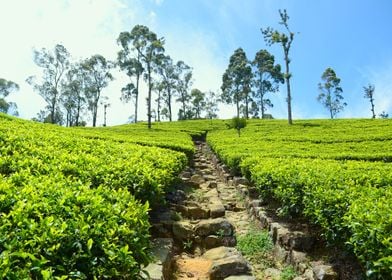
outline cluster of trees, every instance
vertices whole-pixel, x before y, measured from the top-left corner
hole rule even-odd
[[[247,120],[249,117],[260,118],[272,117],[266,114],[267,109],[273,107],[271,100],[267,96],[268,93],[278,92],[280,83],[285,83],[287,87],[288,123],[292,125],[292,115],[291,102],[292,98],[290,80],[292,76],[290,72],[290,66],[291,60],[289,56],[290,49],[295,36],[295,33],[290,30],[288,23],[289,17],[286,10],[279,10],[280,20],[279,24],[283,26],[284,31],[279,31],[269,27],[265,29],[261,29],[262,34],[267,45],[278,44],[282,46],[284,56],[285,70],[283,74],[280,64],[275,64],[275,60],[274,56],[264,49],[257,52],[255,57],[252,61],[248,60],[243,48],[236,49],[230,59],[229,64],[222,78],[222,101],[228,104],[236,104],[236,118],[238,119],[241,115]],[[322,81],[319,85],[319,93],[317,100],[329,111],[331,119],[335,118],[339,112],[343,111],[347,104],[344,100],[342,87],[340,85],[341,80],[332,68],[328,67],[323,73],[321,77]],[[374,106],[374,94],[375,86],[370,84],[364,88],[364,97],[369,99],[371,106],[372,118],[376,117]],[[388,113],[383,112],[378,116],[384,119],[388,117]]]
[[[19,90],[19,85],[16,83],[12,81],[7,80],[3,78],[0,78],[0,112],[13,115],[18,116],[18,111],[17,104],[13,102],[10,102],[6,101],[6,96],[7,98],[9,94]]]
[[[172,122],[173,116],[172,108],[174,102],[178,102],[182,105],[178,113],[178,119],[200,118],[204,111],[208,118],[216,118],[218,97],[212,92],[205,93],[197,89],[191,89],[192,83],[192,68],[182,61],[174,62],[170,56],[165,54],[164,43],[164,38],[160,38],[146,26],[137,25],[129,32],[121,32],[117,38],[117,42],[121,49],[118,53],[117,61],[110,61],[98,54],[86,59],[78,61],[73,61],[70,54],[63,45],[57,44],[53,51],[44,48],[38,51],[34,50],[34,62],[41,68],[43,73],[41,79],[34,76],[29,77],[27,81],[43,98],[47,102],[47,107],[39,112],[35,120],[71,126],[86,125],[85,115],[89,112],[92,119],[93,126],[97,126],[97,116],[98,108],[101,104],[104,109],[104,125],[106,125],[106,110],[110,105],[107,96],[102,96],[102,92],[114,78],[112,72],[114,68],[118,67],[128,75],[130,81],[121,89],[121,100],[126,103],[132,103],[134,111],[131,121],[138,122],[138,111],[140,87],[142,80],[146,83],[148,89],[147,102],[147,113],[148,127],[151,128],[152,119],[159,121],[164,118]],[[156,108],[152,107],[155,100]]]
[[[96,126],[97,118],[98,106],[104,103],[105,99],[101,96],[103,90],[113,78],[111,71],[114,66],[114,64],[101,55],[97,54],[85,59],[78,61],[72,61],[70,54],[63,45],[57,44],[53,51],[44,49],[34,51],[34,61],[43,71],[42,77],[39,79],[35,76],[30,76],[26,81],[40,94],[47,104],[46,108],[38,113],[35,120],[57,124],[64,124],[67,126],[78,126],[87,124],[84,118],[87,112],[90,112],[94,126]]]
[[[268,94],[279,92],[279,84],[287,84],[288,123],[292,124],[291,102],[292,98],[290,83],[291,76],[290,69],[291,60],[289,54],[295,35],[290,29],[288,23],[289,17],[286,10],[279,11],[283,32],[269,27],[261,31],[267,46],[278,44],[282,46],[284,57],[284,72],[281,65],[275,63],[275,57],[265,49],[260,49],[252,60],[248,60],[245,51],[241,48],[235,50],[223,75],[220,95],[210,91],[206,93],[192,87],[193,81],[192,68],[182,61],[175,62],[164,50],[165,39],[159,37],[146,26],[136,24],[131,31],[121,32],[116,40],[120,48],[116,61],[110,61],[98,53],[86,59],[75,61],[65,47],[59,44],[52,50],[44,49],[34,51],[34,61],[42,70],[42,77],[31,76],[26,80],[43,98],[47,104],[46,108],[38,113],[34,120],[72,126],[85,125],[87,113],[91,117],[93,126],[97,125],[98,109],[100,105],[104,107],[104,125],[106,125],[106,111],[110,104],[107,96],[103,96],[102,92],[114,78],[112,72],[118,66],[129,78],[129,82],[121,89],[121,101],[132,104],[131,120],[137,123],[141,83],[144,81],[148,89],[147,100],[147,121],[150,129],[152,120],[159,121],[164,119],[173,121],[173,103],[177,102],[180,106],[177,116],[179,120],[198,118],[217,118],[218,102],[236,105],[236,117],[272,118],[266,111],[273,106]],[[348,105],[344,100],[340,79],[332,68],[327,68],[322,75],[317,99],[329,112],[332,119]],[[4,101],[11,92],[18,90],[19,86],[14,82],[0,79],[0,112],[18,114],[16,103]],[[374,105],[375,86],[370,84],[364,88],[364,97],[370,100],[372,117],[376,117]],[[388,114],[382,112],[379,116],[387,119]]]
[[[212,92],[205,93],[197,89],[191,89],[192,83],[192,68],[182,61],[175,62],[169,55],[165,54],[164,43],[164,38],[158,38],[156,34],[143,25],[137,25],[129,32],[121,32],[117,40],[121,48],[118,54],[118,64],[121,70],[125,71],[129,78],[129,82],[126,86],[122,88],[122,95],[121,99],[125,102],[132,102],[134,106],[133,122],[137,122],[138,118],[138,107],[141,78],[147,83],[148,90],[147,107],[148,127],[150,128],[152,119],[159,121],[166,119],[172,122],[173,116],[173,102],[177,102],[181,105],[178,114],[178,120],[197,118],[201,118],[202,111],[206,111],[206,117],[210,118],[217,117],[217,96]],[[156,107],[152,109],[153,93],[155,93],[155,101]]]

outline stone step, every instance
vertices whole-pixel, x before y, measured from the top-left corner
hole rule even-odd
[[[152,254],[155,261],[151,263],[146,267],[143,270],[147,272],[148,276],[142,274],[143,279],[156,280],[169,279],[170,273],[171,259],[173,255],[173,243],[174,245],[173,239],[169,238],[157,238],[152,240]]]
[[[209,272],[211,280],[221,280],[226,278],[230,276],[241,275],[251,275],[251,267],[249,263],[248,263],[237,249],[230,247],[225,247],[221,246],[207,251],[201,256],[204,258],[213,261]]]

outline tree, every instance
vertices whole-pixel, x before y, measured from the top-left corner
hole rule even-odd
[[[159,73],[161,77],[161,81],[156,88],[160,90],[159,93],[162,92],[162,98],[166,106],[168,115],[169,121],[172,121],[172,98],[177,89],[177,85],[179,77],[178,71],[177,67],[173,63],[172,59],[168,56],[163,56],[159,61],[158,73]],[[160,97],[159,100],[160,103]]]
[[[154,88],[157,93],[157,99],[155,100],[156,102],[157,108],[156,113],[158,123],[159,122],[161,121],[161,117],[162,103],[162,97],[164,89],[164,84],[161,82],[158,82],[154,83]]]
[[[256,86],[256,90],[253,93],[253,97],[256,101],[256,106],[258,105],[260,109],[261,118],[264,118],[265,113],[267,109],[273,107],[271,100],[265,97],[269,92],[277,92],[279,88],[279,83],[284,83],[283,75],[281,72],[281,66],[278,64],[275,65],[275,60],[274,56],[270,54],[267,50],[259,50],[256,54],[254,59],[252,65],[256,67],[254,85]]]
[[[86,95],[85,97],[86,86],[85,77],[86,75],[81,64],[77,63],[72,65],[65,75],[65,79],[62,84],[61,89],[62,89],[62,93],[60,98],[60,102],[64,108],[66,112],[66,126],[78,126],[82,123],[81,116],[83,112],[86,108]]]
[[[194,118],[199,119],[201,118],[201,113],[206,104],[205,97],[205,93],[201,91],[198,89],[192,89],[191,92],[191,98],[192,110],[194,113]]]
[[[289,65],[291,61],[289,57],[289,53],[292,43],[294,39],[294,33],[290,31],[288,24],[289,17],[286,10],[279,10],[281,20],[280,24],[285,28],[287,33],[277,31],[270,27],[261,30],[265,40],[270,47],[273,44],[281,44],[284,52],[285,67],[286,69],[284,78],[285,78],[287,89],[288,118],[288,122],[291,126],[292,122],[292,118],[291,99],[292,101],[290,83],[291,75]]]
[[[206,95],[205,108],[206,114],[206,118],[209,119],[217,118],[219,116],[217,115],[218,109],[218,104],[220,101],[218,94],[212,91],[208,91]]]
[[[0,78],[0,112],[8,114],[9,113],[16,116],[18,115],[17,107],[16,103],[12,102],[7,102],[5,99],[9,94],[18,90],[19,90],[19,86],[16,82],[5,80],[7,79]]]
[[[148,27],[141,25],[136,25],[132,30],[130,35],[130,39],[132,43],[133,47],[136,51],[141,66],[144,70],[144,79],[147,83],[148,87],[147,110],[148,124],[148,128],[151,129],[151,110],[153,83],[152,77],[153,73],[157,69],[157,65],[159,65],[159,59],[161,58],[164,51],[163,44],[164,46],[164,38],[157,38],[157,35],[148,29]]]
[[[92,114],[93,123],[93,127],[96,127],[97,114],[99,103],[101,96],[102,90],[107,87],[109,82],[113,80],[113,77],[110,71],[114,66],[111,62],[106,60],[102,55],[97,54],[87,59],[83,63],[83,68],[86,74],[87,91],[86,94],[88,105],[88,107]]]
[[[319,88],[320,92],[317,99],[329,110],[331,119],[335,118],[337,114],[344,109],[347,104],[342,100],[344,99],[342,95],[343,90],[340,85],[340,78],[337,77],[335,71],[331,68],[327,68],[322,75],[323,83],[319,83]]]
[[[235,128],[237,130],[238,136],[239,137],[240,137],[240,133],[241,129],[246,127],[247,123],[247,120],[244,118],[239,118],[236,117],[232,118],[230,126],[231,128]]]
[[[383,119],[387,119],[389,116],[389,114],[387,112],[383,111],[379,114],[379,117]]]
[[[238,48],[230,58],[228,67],[223,75],[222,80],[222,84],[221,88],[222,92],[222,99],[225,103],[230,104],[235,104],[237,111],[237,119],[240,115],[240,103],[244,101],[246,105],[245,117],[248,118],[248,100],[251,86],[252,74],[252,70],[250,66],[245,53],[242,48]]]
[[[179,119],[181,120],[188,119],[192,118],[192,112],[188,109],[189,105],[188,105],[190,98],[189,90],[192,85],[192,68],[186,64],[182,61],[178,61],[176,65],[177,79],[178,79],[177,84],[177,91],[178,97],[176,101],[181,103],[181,108],[179,112]]]
[[[377,117],[376,116],[374,108],[374,96],[375,86],[370,84],[366,87],[367,86],[363,87],[364,91],[364,98],[370,99],[369,100],[371,104],[371,108],[372,116],[373,119]]]
[[[127,86],[123,88],[121,100],[125,102],[129,102],[134,99],[134,119],[135,123],[137,122],[139,89],[140,82],[140,78],[143,74],[144,70],[139,52],[136,51],[136,46],[133,44],[139,42],[135,39],[139,36],[138,31],[139,30],[134,28],[131,33],[129,32],[121,32],[117,40],[118,44],[122,47],[118,54],[118,62],[120,69],[125,71],[132,82],[132,77],[135,77],[135,83],[131,82]]]
[[[69,61],[70,55],[66,48],[62,45],[58,44],[54,47],[54,51],[50,51],[44,48],[39,51],[34,50],[34,63],[43,69],[42,82],[36,82],[36,77],[30,76],[26,81],[33,86],[44,99],[47,102],[50,115],[50,123],[56,123],[56,110],[60,110],[58,105],[60,97],[60,86],[65,74],[69,67]]]
[[[107,108],[110,107],[111,104],[108,102],[108,98],[106,97],[101,100],[101,105],[103,105],[104,109],[104,121],[103,126],[106,127],[107,125]]]

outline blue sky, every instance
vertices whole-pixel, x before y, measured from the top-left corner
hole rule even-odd
[[[267,47],[259,30],[268,26],[280,29],[278,9],[287,9],[290,18],[289,23],[291,30],[297,33],[290,52],[291,60],[293,107],[293,118],[328,118],[328,112],[316,100],[321,74],[328,67],[332,67],[342,80],[343,94],[348,106],[338,117],[371,117],[369,101],[363,98],[363,87],[369,83],[375,84],[376,114],[385,111],[392,114],[392,32],[390,28],[392,24],[392,2],[388,0],[333,0],[327,1],[295,0],[192,0],[38,0],[34,1],[22,0],[7,1],[1,0],[2,10],[8,11],[0,19],[0,32],[4,38],[0,47],[0,77],[18,82],[22,89],[10,99],[18,103],[22,118],[32,118],[46,103],[23,81],[30,75],[39,74],[39,70],[32,61],[32,48],[51,48],[57,43],[62,43],[76,59],[99,53],[114,60],[118,49],[116,38],[121,31],[130,30],[136,24],[143,24],[166,39],[166,52],[176,60],[183,60],[194,68],[194,86],[203,91],[220,89],[222,75],[234,50],[241,46],[251,60],[259,49],[265,48],[275,55],[277,61],[283,65],[283,53],[280,46]],[[121,87],[127,82],[126,76],[116,70],[116,79],[105,91],[112,105],[108,113],[108,124],[124,124],[132,111],[131,104],[122,104],[119,99]],[[270,111],[276,118],[286,118],[285,86],[281,86],[281,91],[273,97],[274,107]],[[221,105],[220,117],[229,118],[235,114],[234,107]],[[145,116],[145,105],[141,102],[139,116]]]

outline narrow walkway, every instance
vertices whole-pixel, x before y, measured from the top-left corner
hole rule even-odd
[[[146,268],[151,280],[167,279],[220,280],[293,279],[283,277],[282,271],[287,264],[291,264],[300,275],[294,280],[311,280],[338,279],[337,275],[332,266],[320,261],[311,260],[306,253],[313,246],[314,238],[307,233],[296,229],[292,230],[287,224],[280,223],[267,215],[260,200],[251,198],[252,189],[245,178],[232,178],[225,167],[220,163],[205,142],[195,142],[196,148],[193,165],[180,174],[181,181],[167,196],[167,205],[151,213],[152,233],[154,237],[154,254],[157,260]],[[260,226],[268,230],[274,244],[274,248],[266,258],[269,266],[261,265],[259,260],[246,260],[235,247],[237,243],[237,237],[246,234],[253,229]],[[341,279],[361,279],[354,277],[345,277]]]

